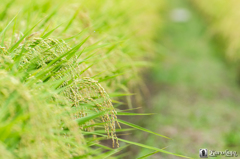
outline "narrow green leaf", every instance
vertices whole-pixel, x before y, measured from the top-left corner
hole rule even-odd
[[[26,31],[25,30],[25,34],[10,48],[9,49],[8,51],[11,52],[16,48],[18,47],[20,43],[24,40],[25,37],[29,35],[32,30],[41,22],[41,20],[30,29]]]
[[[106,149],[107,150],[113,150],[113,149],[103,145],[102,144],[94,143],[94,145],[99,147],[102,148]]]
[[[126,140],[119,138],[117,139],[120,141],[121,141],[134,145],[145,148],[157,151],[168,154],[181,157],[186,158],[192,159],[192,158],[185,156],[169,152],[170,151],[165,151],[165,150],[150,146],[139,143],[134,142]]]
[[[126,148],[128,145],[124,146],[123,146],[116,149],[114,149],[105,153],[104,153],[101,155],[99,156],[103,159],[106,159],[120,151]],[[103,155],[103,156],[102,157],[102,155]]]
[[[57,12],[57,11],[60,6],[59,4],[56,8],[55,6],[55,9],[51,12],[53,13],[51,13],[47,16],[43,22],[40,27],[41,28],[54,16]]]
[[[46,35],[46,33],[50,26],[50,24],[45,27],[44,28],[44,29],[41,34],[40,37],[42,37],[45,33]]]
[[[16,56],[16,58],[14,58],[14,62],[12,67],[12,71],[16,71],[18,67],[20,64],[21,59],[24,53],[25,52],[26,52],[24,45],[25,47],[25,44],[24,44],[19,55]]]
[[[144,128],[139,126],[125,121],[118,119],[118,122],[131,127],[144,131],[155,135],[160,136],[165,138],[170,139],[170,138],[159,134]]]
[[[47,37],[53,32],[60,26],[61,26],[61,24],[59,25],[45,34],[40,38],[45,39]]]
[[[84,50],[84,53],[87,52],[100,48],[102,48],[110,45],[111,44],[107,44],[95,45],[94,44],[88,47]]]
[[[69,28],[76,17],[78,14],[80,9],[81,8],[77,9],[73,16],[70,20],[69,22],[62,32],[66,32],[68,28]]]
[[[88,28],[86,28],[84,29],[79,33],[70,37],[63,39],[64,41],[68,41],[74,39],[72,38],[77,38],[82,37],[86,32],[87,34]]]
[[[177,154],[169,152],[169,151],[164,150],[165,148],[164,149],[160,149],[155,147],[150,146],[139,143],[138,143],[131,141],[120,138],[118,138],[118,140],[123,142],[138,146],[144,148],[157,151],[168,154],[181,157],[190,159],[194,159],[193,158]],[[107,135],[100,134],[92,132],[93,134],[101,136],[107,137]]]
[[[80,118],[76,119],[75,121],[80,125],[86,123],[88,121],[96,118],[103,115],[105,112],[101,112],[96,114],[95,114]]]
[[[143,115],[152,115],[155,113],[135,113],[121,112],[117,112],[117,115],[123,115],[130,116]]]
[[[1,46],[4,46],[5,33],[8,28],[12,22],[14,19],[15,21],[16,16],[17,18],[18,12],[14,17],[7,25],[1,32],[0,34],[0,38],[1,36],[2,38]]]
[[[112,93],[108,95],[111,97],[116,97],[129,96],[136,95],[132,93]]]
[[[8,3],[7,4],[4,8],[4,9],[0,15],[0,20],[2,20],[6,17],[7,13],[8,10],[15,0],[12,0]]]
[[[153,155],[159,152],[160,151],[155,151],[153,152],[138,158],[136,159],[143,159]]]
[[[82,74],[87,70],[93,66],[95,64],[92,64],[80,72],[80,76]]]
[[[102,82],[116,77],[122,75],[126,73],[118,73],[120,74],[116,74],[112,76],[107,76],[99,80],[99,82]]]

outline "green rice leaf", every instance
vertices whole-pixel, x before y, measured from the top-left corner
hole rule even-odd
[[[153,152],[138,158],[136,159],[144,159],[153,155],[159,152],[160,151],[155,151]]]
[[[170,138],[159,134],[144,128],[139,126],[125,121],[118,119],[118,122],[128,126],[132,127],[136,129],[140,129],[139,130],[147,132],[155,135],[169,139],[170,139]]]

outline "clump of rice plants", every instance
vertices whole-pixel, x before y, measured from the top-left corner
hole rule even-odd
[[[109,158],[119,151],[125,148],[124,143],[132,144],[165,153],[173,154],[164,150],[118,138],[116,132],[124,132],[117,119],[117,114],[121,111],[115,108],[118,98],[111,98],[110,93],[125,94],[140,85],[139,71],[148,64],[144,58],[154,55],[153,45],[154,31],[159,23],[158,10],[163,2],[155,0],[156,4],[143,1],[140,6],[138,1],[112,1],[108,0],[100,1],[84,1],[79,2],[74,0],[64,1],[47,0],[37,1],[14,0],[10,1],[3,0],[1,7],[0,20],[0,35],[1,39],[0,46],[0,98],[1,102],[0,111],[0,158]],[[125,121],[120,121],[125,125],[154,134],[150,131]],[[108,138],[112,138],[112,146],[108,147],[101,144],[101,140],[105,140]],[[123,141],[123,146],[119,145],[119,141]],[[142,29],[138,29],[141,24]],[[118,147],[113,150],[113,146]]]

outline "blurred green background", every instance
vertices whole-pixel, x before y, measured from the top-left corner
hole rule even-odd
[[[216,6],[209,6],[214,2],[206,1],[198,3],[205,3],[204,6],[197,5],[198,1],[194,2],[179,0],[170,0],[167,4],[167,8],[164,12],[164,25],[163,29],[159,31],[157,41],[156,47],[159,53],[154,66],[146,80],[151,93],[151,97],[148,101],[148,107],[144,111],[156,113],[153,116],[142,119],[143,126],[169,137],[173,140],[161,139],[151,135],[144,134],[138,136],[142,142],[162,148],[166,147],[166,150],[176,153],[181,153],[187,156],[195,158],[199,158],[199,148],[206,148],[209,150],[224,151],[228,149],[240,153],[240,129],[239,125],[240,121],[240,104],[240,96],[238,71],[237,52],[235,52],[234,60],[227,58],[227,44],[232,42],[224,38],[221,32],[216,32],[220,26],[215,24],[215,21],[221,21],[222,16],[217,19],[211,18],[212,14],[205,14],[201,11],[207,8],[218,10],[214,14],[223,14],[220,7],[225,7],[221,5],[217,9]],[[162,153],[158,153],[148,158],[156,159],[161,158],[180,158],[175,156],[168,156]],[[152,152],[148,150],[143,149],[139,152],[142,155]],[[227,1],[219,1],[215,4],[223,3],[227,5]],[[228,30],[228,32],[238,32],[238,30]],[[220,156],[214,158],[225,158],[225,156]],[[237,28],[237,25],[231,27]]]

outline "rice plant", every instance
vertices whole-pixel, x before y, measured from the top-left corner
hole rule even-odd
[[[64,1],[49,1],[45,0],[37,1],[3,0],[1,5],[0,22],[1,50],[0,63],[0,158],[110,158],[127,146],[125,143],[132,144],[159,152],[174,154],[165,150],[126,140],[117,137],[117,132],[126,132],[121,127],[120,123],[146,132],[165,137],[131,123],[117,119],[117,114],[122,112],[116,108],[118,101],[118,96],[126,96],[130,92],[141,86],[140,71],[149,64],[144,58],[154,56],[153,41],[154,31],[159,23],[158,11],[161,7],[162,1],[155,1],[151,3],[143,0],[140,6],[138,1],[88,1],[83,0],[79,2],[74,0]],[[113,141],[111,147],[104,146],[101,141],[109,138]],[[111,92],[117,94],[114,98],[110,97]],[[134,115],[129,112],[124,115]]]

